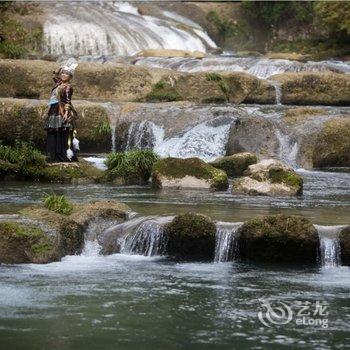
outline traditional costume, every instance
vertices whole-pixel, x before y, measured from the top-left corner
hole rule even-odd
[[[71,157],[70,143],[73,138],[74,122],[76,114],[71,102],[73,92],[73,88],[69,82],[65,83],[59,79],[55,79],[55,84],[51,91],[51,96],[49,102],[49,110],[45,125],[45,129],[47,132],[47,156],[49,162],[58,162],[77,161],[74,151]],[[77,65],[76,61],[71,59],[64,66],[60,68],[60,72],[66,73],[72,76]],[[68,116],[64,119],[65,111],[68,111]]]

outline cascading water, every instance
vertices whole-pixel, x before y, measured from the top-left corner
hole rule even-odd
[[[341,265],[340,252],[340,245],[338,236],[340,232],[345,226],[340,225],[336,226],[328,226],[314,225],[318,232],[320,241],[320,249],[321,255],[320,260],[322,267],[336,267]]]
[[[133,123],[130,127],[126,146],[126,150],[135,148],[140,149],[151,148],[162,157],[178,157],[182,158],[193,157],[198,157],[204,160],[209,161],[225,154],[225,148],[230,128],[235,121],[235,117],[228,117],[224,116],[215,118],[198,124],[179,135],[164,139],[164,129],[151,122],[145,121],[137,124]]]
[[[47,53],[54,55],[96,56],[103,55],[130,56],[142,50],[149,49],[173,49],[205,52],[207,47],[217,48],[215,44],[198,24],[193,25],[188,20],[186,24],[183,17],[175,14],[170,16],[171,12],[164,13],[164,18],[157,18],[140,14],[137,8],[129,3],[112,2],[90,3],[83,2],[83,4],[59,3],[49,7],[47,11],[48,18],[44,26],[44,34]]]
[[[191,73],[203,71],[245,72],[256,76],[260,78],[266,79],[276,74],[287,72],[319,72],[332,71],[342,73],[350,73],[350,64],[346,62],[336,61],[306,62],[306,63],[295,61],[275,59],[270,59],[254,57],[214,56],[216,57],[206,57],[202,59],[188,58],[176,58],[154,57],[138,58],[135,64],[144,66],[171,69]]]
[[[166,238],[164,235],[164,229],[163,231],[164,224],[171,221],[172,217],[160,217],[158,218],[148,219],[140,223],[136,226],[132,232],[125,237],[125,242],[120,252],[126,254],[139,254],[149,256],[161,255],[164,253],[166,245]]]
[[[275,91],[275,102],[277,105],[281,105],[282,95],[281,83],[272,79],[267,81],[274,87]]]
[[[276,136],[279,142],[279,159],[281,160],[290,166],[295,169],[298,167],[297,162],[297,157],[299,149],[299,146],[297,142],[292,140],[290,136],[285,134],[280,130],[276,128]]]
[[[116,134],[116,128],[118,120],[119,117],[121,112],[119,106],[115,104],[110,102],[100,104],[105,108],[106,108],[109,114],[109,120],[111,132],[111,136],[112,152],[116,152],[116,138],[115,140]]]
[[[235,235],[238,229],[243,223],[240,222],[238,223],[218,222],[217,225],[216,238],[215,253],[214,262],[223,262],[232,261],[234,257],[234,245]]]

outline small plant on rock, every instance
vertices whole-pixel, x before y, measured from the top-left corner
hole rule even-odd
[[[64,215],[69,215],[72,213],[73,209],[73,205],[64,195],[48,194],[43,198],[44,206],[45,207],[50,210]]]

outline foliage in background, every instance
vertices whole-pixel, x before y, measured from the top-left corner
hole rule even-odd
[[[64,195],[48,194],[43,198],[43,201],[44,207],[52,211],[65,215],[69,215],[72,213],[73,209],[73,205]]]
[[[25,26],[20,19],[24,16],[28,15],[37,11],[37,4],[31,3],[23,3],[11,1],[9,2],[0,2],[0,14],[1,18],[0,25],[0,56],[16,59],[24,57],[28,53],[38,52],[41,48],[43,37],[43,32],[40,24],[32,22],[29,27]]]
[[[109,154],[106,160],[106,164],[108,169],[109,177],[112,178],[122,177],[125,178],[140,178],[147,182],[151,174],[153,165],[159,158],[152,150],[134,150],[127,152],[118,152]]]

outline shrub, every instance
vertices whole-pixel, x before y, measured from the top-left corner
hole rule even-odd
[[[64,215],[69,215],[72,213],[73,209],[73,204],[63,195],[60,196],[55,194],[50,194],[52,195],[46,195],[43,199],[44,207],[45,207],[50,210]]]
[[[152,86],[152,90],[146,97],[146,101],[155,102],[165,102],[176,101],[181,100],[181,97],[177,91],[167,82],[163,81],[158,82]]]
[[[146,181],[150,178],[153,165],[159,158],[152,150],[134,150],[127,152],[118,152],[109,154],[107,158],[106,163],[108,170],[109,176],[111,179],[119,177],[129,178],[141,178]]]

